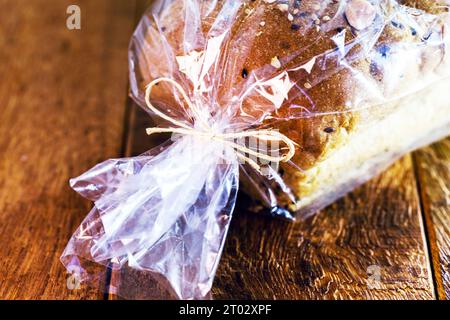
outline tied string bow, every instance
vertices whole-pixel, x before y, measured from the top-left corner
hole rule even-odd
[[[147,86],[145,94],[145,101],[148,108],[157,115],[162,118],[173,124],[175,127],[161,128],[154,127],[145,129],[148,135],[159,133],[176,133],[184,135],[199,136],[208,138],[212,140],[221,142],[230,147],[234,150],[237,157],[261,173],[261,166],[249,156],[253,156],[257,159],[276,163],[289,161],[294,156],[296,143],[280,132],[269,129],[253,130],[245,130],[241,132],[219,133],[215,132],[204,118],[203,114],[197,104],[192,102],[185,91],[179,83],[169,78],[162,77],[154,80]],[[179,121],[157,109],[150,101],[152,88],[160,82],[167,82],[171,84],[178,90],[188,106],[193,115],[195,120],[199,122],[200,128],[188,125],[186,123]],[[243,138],[254,138],[260,140],[273,142],[273,141],[285,143],[288,151],[282,155],[274,156],[260,151],[256,151],[241,144],[236,143],[235,140]]]

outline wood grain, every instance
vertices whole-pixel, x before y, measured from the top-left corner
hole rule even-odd
[[[240,299],[433,299],[434,292],[423,231],[421,215],[412,167],[411,157],[406,156],[387,171],[317,215],[305,221],[299,221],[295,224],[253,214],[237,208],[214,286],[215,297],[221,299],[235,298]]]
[[[426,222],[428,238],[429,238],[433,264],[435,273],[436,285],[439,299],[450,299],[450,138],[416,152],[414,155],[418,180],[420,185],[422,204]]]
[[[0,218],[0,299],[101,299],[101,292],[83,287],[78,290],[68,290],[66,284],[67,274],[58,260],[68,239],[90,209],[91,203],[85,201],[68,187],[68,178],[80,174],[98,162],[110,157],[116,157],[121,151],[123,131],[124,106],[127,83],[127,48],[133,25],[134,11],[134,2],[117,0],[76,1],[82,12],[82,30],[72,32],[66,28],[66,9],[73,1],[47,1],[43,0],[25,1],[1,0],[1,6],[9,10],[0,10],[0,73],[2,78],[0,89]]]

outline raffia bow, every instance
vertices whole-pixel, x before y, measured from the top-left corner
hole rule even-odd
[[[146,106],[153,112],[160,117],[172,123],[175,127],[161,128],[154,127],[145,129],[148,135],[159,133],[176,133],[184,135],[200,136],[221,142],[230,147],[235,151],[237,157],[254,168],[256,170],[261,173],[261,166],[249,156],[253,156],[257,159],[276,163],[289,161],[294,156],[296,143],[281,133],[270,129],[252,130],[246,130],[241,132],[219,133],[215,132],[204,118],[200,109],[196,104],[191,101],[186,92],[179,83],[169,78],[162,77],[154,80],[147,86],[145,96]],[[199,121],[199,128],[185,124],[162,112],[152,105],[150,99],[152,90],[154,86],[163,81],[170,83],[179,91],[186,102],[196,121]],[[253,138],[265,141],[275,141],[284,143],[288,151],[284,154],[277,156],[273,156],[263,152],[253,150],[241,144],[236,143],[235,140],[243,138]]]

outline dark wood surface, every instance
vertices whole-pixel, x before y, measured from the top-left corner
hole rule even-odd
[[[276,222],[269,218],[262,219],[251,213],[239,214],[245,210],[238,210],[227,243],[214,289],[217,297],[223,298],[286,299],[432,299],[434,293],[425,240],[422,236],[423,225],[410,156],[405,157],[386,172],[355,191],[344,199],[310,219],[296,223]],[[379,271],[379,280],[374,274]]]
[[[75,290],[67,290],[67,274],[58,259],[67,241],[92,206],[68,188],[68,179],[85,171],[98,162],[111,157],[139,154],[157,143],[145,135],[144,128],[151,124],[150,118],[127,99],[127,47],[135,22],[150,1],[99,0],[78,2],[82,10],[82,31],[68,31],[65,26],[67,1],[22,1],[2,0],[10,10],[0,12],[0,75],[0,202],[0,299],[103,299],[102,291],[85,287]],[[450,211],[449,207],[450,143],[448,139],[403,158],[384,173],[308,220],[292,223],[254,214],[248,210],[249,199],[240,195],[213,289],[214,298],[258,299],[448,299],[450,295]]]
[[[418,151],[414,155],[416,163],[416,172],[420,185],[420,189],[423,211],[425,217],[427,229],[427,236],[432,255],[433,265],[436,281],[437,292],[440,299],[450,299],[450,192],[450,138]]]
[[[67,276],[58,259],[69,238],[91,207],[91,203],[82,199],[69,188],[68,179],[77,175],[101,160],[121,154],[124,115],[127,87],[127,47],[134,25],[134,4],[129,1],[98,0],[77,2],[82,9],[82,30],[73,32],[66,28],[66,9],[73,1],[21,0],[2,0],[0,14],[0,233],[0,299],[54,299],[77,298],[96,299],[103,297],[99,292],[87,288],[69,291],[66,284]]]

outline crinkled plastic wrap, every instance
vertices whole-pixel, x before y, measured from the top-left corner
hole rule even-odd
[[[448,8],[445,1],[398,1],[388,0],[310,1],[166,0],[156,2],[142,18],[132,38],[129,55],[131,94],[135,101],[152,115],[159,126],[148,133],[173,132],[172,140],[138,157],[108,160],[70,182],[72,187],[95,204],[91,212],[72,237],[62,257],[64,265],[84,281],[109,280],[109,291],[125,297],[161,297],[162,291],[175,298],[196,299],[207,297],[211,288],[232,214],[239,185],[274,214],[286,217],[303,216],[317,211],[379,172],[404,153],[450,134],[450,94],[449,23]],[[295,144],[295,153],[286,159],[286,148],[279,140],[265,134],[268,130],[277,131]],[[103,273],[95,265],[104,265]]]

